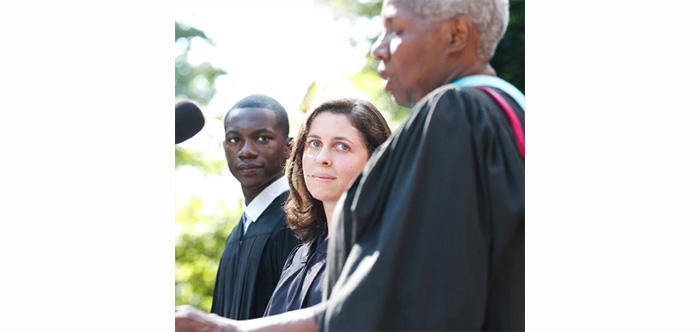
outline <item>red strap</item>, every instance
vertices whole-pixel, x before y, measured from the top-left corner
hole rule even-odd
[[[477,86],[476,88],[481,90],[485,92],[491,96],[499,105],[506,114],[511,125],[513,131],[515,135],[516,139],[517,146],[522,157],[525,158],[525,138],[523,128],[519,119],[516,115],[515,112],[502,96],[492,89],[484,86]]]

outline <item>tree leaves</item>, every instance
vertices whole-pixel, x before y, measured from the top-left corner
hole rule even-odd
[[[177,211],[176,218],[178,229],[175,252],[176,264],[175,286],[176,304],[190,304],[204,311],[210,310],[217,268],[227,237],[237,222],[242,210],[240,204],[233,209],[222,203],[213,209],[207,209],[205,202],[200,197],[192,197],[187,206]],[[175,42],[185,44],[175,59],[176,97],[195,101],[201,105],[207,105],[216,92],[214,84],[218,76],[226,74],[224,70],[218,68],[207,62],[193,65],[187,60],[192,40],[196,38],[201,39],[213,45],[213,43],[204,32],[198,29],[176,22],[175,27]],[[199,152],[177,146],[175,146],[176,167],[188,165],[197,168],[204,174],[220,174],[227,168],[224,160],[210,158]]]
[[[207,42],[213,46],[212,40],[201,30],[176,22],[175,25],[175,42],[184,41],[186,46],[182,53],[176,56],[175,63],[176,86],[175,89],[176,96],[188,99],[193,100],[202,105],[206,106],[216,92],[214,87],[214,83],[217,77],[226,73],[223,69],[215,67],[207,61],[193,66],[188,60],[188,55],[191,45],[192,39],[198,38]]]
[[[175,41],[178,41],[178,39],[183,38],[187,39],[188,41],[196,37],[202,38],[211,44],[213,44],[209,37],[207,37],[205,33],[200,30],[179,22],[175,22]]]

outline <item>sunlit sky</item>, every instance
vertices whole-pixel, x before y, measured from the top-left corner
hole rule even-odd
[[[353,36],[358,40],[363,40],[362,36],[376,35],[381,27],[379,20],[359,19],[353,22],[334,19],[332,9],[312,0],[256,1],[176,1],[175,20],[201,30],[213,41],[214,46],[194,38],[188,59],[194,65],[203,62],[209,62],[216,67],[224,69],[228,74],[218,78],[216,82],[217,93],[207,106],[202,108],[206,118],[205,128],[197,135],[179,146],[199,151],[212,158],[224,159],[223,150],[220,143],[223,139],[223,123],[215,118],[222,115],[237,101],[251,93],[264,93],[276,99],[289,111],[291,126],[290,135],[294,135],[298,124],[305,117],[297,110],[310,84],[315,81],[324,87],[314,105],[324,100],[336,97],[358,97],[368,99],[365,95],[351,86],[347,79],[364,65],[364,57],[370,45],[364,42],[352,47],[350,40]],[[181,167],[176,170],[176,209],[182,209],[194,195],[203,198],[205,203],[205,211],[215,213],[222,202],[233,208],[241,196],[239,185],[227,170],[222,176],[205,176],[197,169],[190,167]]]

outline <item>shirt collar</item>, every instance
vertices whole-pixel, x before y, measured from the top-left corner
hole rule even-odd
[[[452,82],[454,84],[461,86],[485,86],[500,89],[511,97],[519,106],[525,112],[524,101],[524,95],[519,89],[508,82],[496,76],[484,75],[471,75],[469,76],[462,77]]]
[[[285,191],[289,190],[289,188],[286,177],[284,175],[270,184],[251,201],[250,204],[245,206],[243,211],[247,217],[253,222],[257,221],[261,214],[265,211],[272,201]]]

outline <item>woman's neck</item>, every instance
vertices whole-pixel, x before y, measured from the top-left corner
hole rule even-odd
[[[327,201],[323,201],[322,203],[324,208],[324,212],[326,217],[326,226],[328,230],[328,237],[330,236],[330,232],[331,228],[329,224],[331,220],[333,213],[333,211],[336,205],[337,201],[333,201],[331,202]]]

